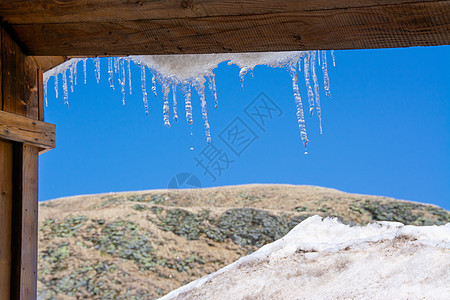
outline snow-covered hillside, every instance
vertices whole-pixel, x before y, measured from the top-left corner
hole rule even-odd
[[[161,299],[346,299],[350,298],[383,299],[414,299],[419,298],[450,299],[450,225],[417,227],[393,222],[381,222],[361,227],[351,227],[340,223],[335,219],[323,219],[318,216],[313,216],[300,223],[283,238],[265,246],[257,251],[218,271],[171,292]]]

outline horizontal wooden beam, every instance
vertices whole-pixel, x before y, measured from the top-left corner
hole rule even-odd
[[[345,10],[351,8],[370,8],[375,6],[402,5],[416,3],[426,4],[433,2],[443,2],[438,0],[304,0],[250,0],[245,1],[227,0],[144,0],[140,1],[118,0],[92,0],[88,2],[84,0],[61,1],[55,0],[0,1],[0,11],[4,20],[10,24],[51,24],[93,22],[116,22],[146,20],[174,19],[256,15],[291,12],[306,12],[330,10]]]
[[[28,144],[39,148],[42,150],[47,150],[55,148],[55,125],[29,118],[19,115],[0,111],[0,139]]]
[[[113,0],[69,1],[56,1],[33,0],[29,1],[0,1],[0,14],[27,55],[50,56],[77,56],[155,54],[209,53],[329,49],[360,49],[441,45],[450,44],[450,0],[265,0],[242,1],[228,0],[192,0],[170,1],[166,0],[140,1]]]
[[[61,64],[67,60],[67,57],[57,56],[33,56],[32,58],[36,63],[39,68],[44,72],[60,64]]]

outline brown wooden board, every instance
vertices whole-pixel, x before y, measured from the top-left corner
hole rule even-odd
[[[4,141],[0,141],[0,300],[10,300],[10,289],[11,253],[11,247],[12,217],[12,160],[13,154],[12,149],[12,144]]]
[[[396,4],[443,2],[438,0],[305,0],[250,0],[245,1],[227,0],[143,0],[139,1],[119,0],[92,0],[88,1],[82,0],[61,1],[55,0],[35,0],[19,1],[0,1],[0,11],[4,20],[10,24],[32,24],[98,22],[115,22],[137,20],[154,20],[210,17],[255,15],[290,12],[305,12],[325,10],[345,10],[351,8],[366,8]]]
[[[38,120],[43,121],[44,121],[44,97],[43,76],[43,72],[42,68],[37,70],[38,74],[38,79],[37,77],[38,83],[38,111]]]
[[[16,215],[20,213],[20,217],[15,220],[19,223],[15,223],[16,228],[13,228],[13,234],[20,238],[16,240],[17,242],[13,247],[16,251],[16,266],[20,275],[16,278],[15,283],[19,285],[19,289],[15,288],[15,297],[18,299],[36,299],[37,293],[37,265],[38,259],[37,255],[38,215],[38,148],[29,145],[21,144],[22,159],[21,164],[22,169],[21,174],[21,199],[20,204],[15,207],[16,211]]]
[[[2,28],[2,80],[3,110],[26,116],[27,114],[27,106],[25,92],[24,62],[25,56],[18,45],[13,41],[9,34]]]
[[[35,60],[25,55],[21,48],[2,26],[1,28],[0,51],[1,56],[0,73],[1,82],[0,133],[0,206],[0,300],[5,295],[6,299],[36,299],[37,293],[37,237],[38,175],[38,154],[39,148],[32,145],[42,144],[38,136],[52,127],[43,122],[38,121],[39,113],[38,67]]]
[[[55,125],[51,124],[14,114],[0,111],[0,139],[14,141],[36,146],[37,147],[43,149],[52,149],[55,145]]]
[[[68,1],[63,4],[59,1],[6,1],[0,7],[0,14],[28,55],[53,55],[76,56],[110,55],[203,53],[302,50],[313,49],[354,49],[423,46],[450,44],[450,0],[429,1],[373,0],[360,1],[350,0],[311,0],[265,1],[261,0],[247,1],[188,0],[180,1],[132,1],[107,0],[81,1]]]
[[[44,72],[66,61],[68,57],[56,56],[32,56],[36,63],[39,68],[40,69]]]

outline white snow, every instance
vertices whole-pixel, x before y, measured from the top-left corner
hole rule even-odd
[[[313,216],[300,223],[283,238],[261,248],[257,251],[214,273],[197,280],[170,293],[161,299],[345,299],[450,299],[450,223],[440,226],[416,227],[393,222],[379,222],[362,227],[352,227],[342,224],[338,220]]]
[[[303,104],[300,95],[297,73],[301,71],[301,60],[303,59],[305,66],[304,71],[305,83],[308,95],[309,114],[312,115],[315,109],[319,118],[320,128],[322,133],[319,87],[316,72],[316,55],[322,56],[322,70],[324,81],[324,88],[327,95],[331,97],[325,51],[302,51],[293,51],[291,52],[266,52],[244,53],[167,55],[115,57],[108,57],[108,81],[111,88],[115,90],[115,76],[120,86],[122,94],[122,103],[125,104],[125,88],[127,77],[129,82],[129,91],[131,95],[131,72],[130,65],[131,61],[141,67],[141,87],[145,113],[147,114],[151,106],[148,101],[146,73],[147,68],[152,74],[152,91],[157,98],[156,80],[160,84],[163,90],[163,121],[165,126],[170,127],[170,111],[169,94],[172,90],[173,120],[178,121],[176,94],[174,93],[177,89],[181,91],[185,99],[186,118],[188,125],[193,123],[192,115],[191,86],[195,89],[200,97],[200,104],[207,142],[211,142],[210,129],[208,119],[205,86],[206,80],[214,101],[214,107],[218,108],[218,98],[216,88],[215,77],[213,71],[221,62],[226,62],[230,65],[237,65],[240,69],[239,75],[243,88],[245,75],[259,65],[264,65],[275,68],[286,68],[292,77],[294,98],[296,102],[298,123],[300,131],[300,135],[305,147],[308,141],[306,132],[303,108]],[[44,73],[45,98],[47,95],[47,82],[50,77],[55,76],[55,93],[58,98],[58,74],[62,75],[64,102],[68,106],[68,92],[67,70],[69,70],[69,78],[71,90],[73,93],[73,85],[76,81],[76,69],[78,62],[83,61],[84,83],[86,83],[86,58],[68,59],[68,61]],[[93,61],[95,69],[95,77],[98,83],[101,77],[100,60],[97,56]],[[312,74],[314,90],[310,87],[310,70]]]

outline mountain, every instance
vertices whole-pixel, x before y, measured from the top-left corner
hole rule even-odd
[[[39,255],[38,278],[39,299],[152,299],[162,296],[175,289],[205,275],[212,273],[267,244],[281,238],[302,221],[314,215],[335,217],[343,223],[350,225],[361,225],[380,220],[416,225],[441,225],[450,222],[450,212],[435,206],[382,197],[346,193],[332,189],[310,186],[276,185],[243,185],[193,190],[158,190],[79,196],[63,198],[40,203],[39,220]]]

